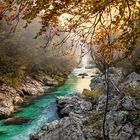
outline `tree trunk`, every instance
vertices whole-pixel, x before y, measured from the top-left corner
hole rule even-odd
[[[106,129],[105,131],[106,127],[106,118],[108,109],[109,95],[109,79],[108,72],[108,68],[109,67],[105,66],[105,76],[106,90],[106,98],[105,111],[103,121],[103,139],[105,140],[109,139],[107,138]]]

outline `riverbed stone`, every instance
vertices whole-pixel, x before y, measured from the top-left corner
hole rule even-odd
[[[140,108],[140,105],[135,102],[137,101],[133,100],[135,99],[129,96],[125,96],[122,100],[121,99],[119,103],[118,101],[118,108],[124,109],[125,110],[129,110],[127,111],[131,110],[135,110]]]
[[[15,108],[14,107],[13,100],[12,99],[8,99],[8,100],[1,101],[0,104],[0,118],[7,117],[11,115],[11,113],[13,113]]]
[[[59,85],[58,81],[57,81],[53,79],[52,80],[44,79],[43,82],[44,85],[47,86],[58,86]]]
[[[82,112],[86,112],[92,110],[93,107],[91,102],[89,101],[87,101],[83,99],[78,96],[74,96],[76,95],[72,96],[72,95],[68,97],[64,97],[62,96],[61,98],[61,96],[57,98],[58,108],[59,106],[59,111],[61,115],[67,115],[71,112],[81,113]]]
[[[113,69],[113,73],[112,70],[108,70],[110,71],[108,75],[109,81],[109,88],[111,92],[111,94],[113,93],[114,95],[114,91],[116,93],[118,92],[116,88],[117,86],[118,88],[118,86],[124,77],[122,71],[123,70],[119,68],[114,70]],[[106,86],[105,75],[103,74],[99,74],[101,75],[98,75],[92,78],[90,85],[92,91],[93,89],[93,91],[97,89],[101,91],[105,94],[106,92]]]
[[[34,95],[38,95],[44,92],[43,85],[41,82],[34,80],[31,78],[27,76],[24,80],[24,82],[23,82],[21,87],[20,87],[22,92],[23,92],[24,95],[32,95],[30,96]]]
[[[23,103],[24,101],[24,99],[19,96],[16,96],[13,100],[14,105],[19,105]]]
[[[9,118],[5,120],[4,119],[4,124],[9,125],[14,125],[12,124],[16,125],[14,124],[19,125],[21,125],[19,124],[25,123],[31,120],[31,118],[23,117],[17,117],[15,118]]]
[[[120,89],[123,90],[130,88],[136,88],[140,87],[140,74],[138,74],[135,72],[132,73],[125,78],[124,80],[119,86]]]
[[[84,136],[81,129],[81,123],[78,122],[78,121],[71,117],[65,117],[59,121],[56,121],[52,123],[46,124],[46,130],[44,131],[39,132],[39,133],[34,135],[33,133],[30,137],[30,140],[37,140],[35,139],[42,140],[85,140]],[[46,134],[47,133],[49,134]]]

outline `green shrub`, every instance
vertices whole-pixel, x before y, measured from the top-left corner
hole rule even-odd
[[[23,66],[17,64],[17,62],[14,58],[4,55],[0,55],[0,80],[1,84],[3,83],[7,84],[11,86],[15,86],[15,87],[19,85],[20,83],[20,81],[23,77],[24,73]]]
[[[57,77],[56,79],[59,84],[60,85],[64,83],[65,79],[66,78],[61,77]]]

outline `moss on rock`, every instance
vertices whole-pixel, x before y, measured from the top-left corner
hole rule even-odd
[[[84,89],[82,94],[81,95],[82,98],[87,99],[93,99],[98,100],[101,95],[101,91],[98,89],[97,89],[93,91],[87,90],[89,89]]]
[[[139,105],[140,103],[140,87],[136,87],[138,88],[128,88],[125,90],[125,94],[126,96],[130,96],[134,98]]]

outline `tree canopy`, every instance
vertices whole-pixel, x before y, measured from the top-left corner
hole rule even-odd
[[[64,37],[61,42],[54,43],[57,46],[66,41],[70,36],[72,39],[71,43],[73,45],[81,43],[81,47],[83,47],[85,43],[89,46],[89,50],[91,50],[92,46],[99,46],[101,51],[104,56],[107,63],[111,63],[112,52],[117,50],[121,53],[123,57],[127,57],[131,55],[135,47],[139,47],[138,45],[140,38],[140,1],[138,0],[77,0],[3,0],[0,4],[0,14],[1,18],[6,20],[10,24],[13,20],[17,26],[20,19],[26,20],[25,28],[37,17],[41,18],[42,27],[35,37],[36,38],[44,33],[48,32],[50,36],[46,35],[47,44],[50,43],[51,38],[61,35],[63,33],[68,33]],[[138,65],[140,61],[138,59],[137,63]]]

